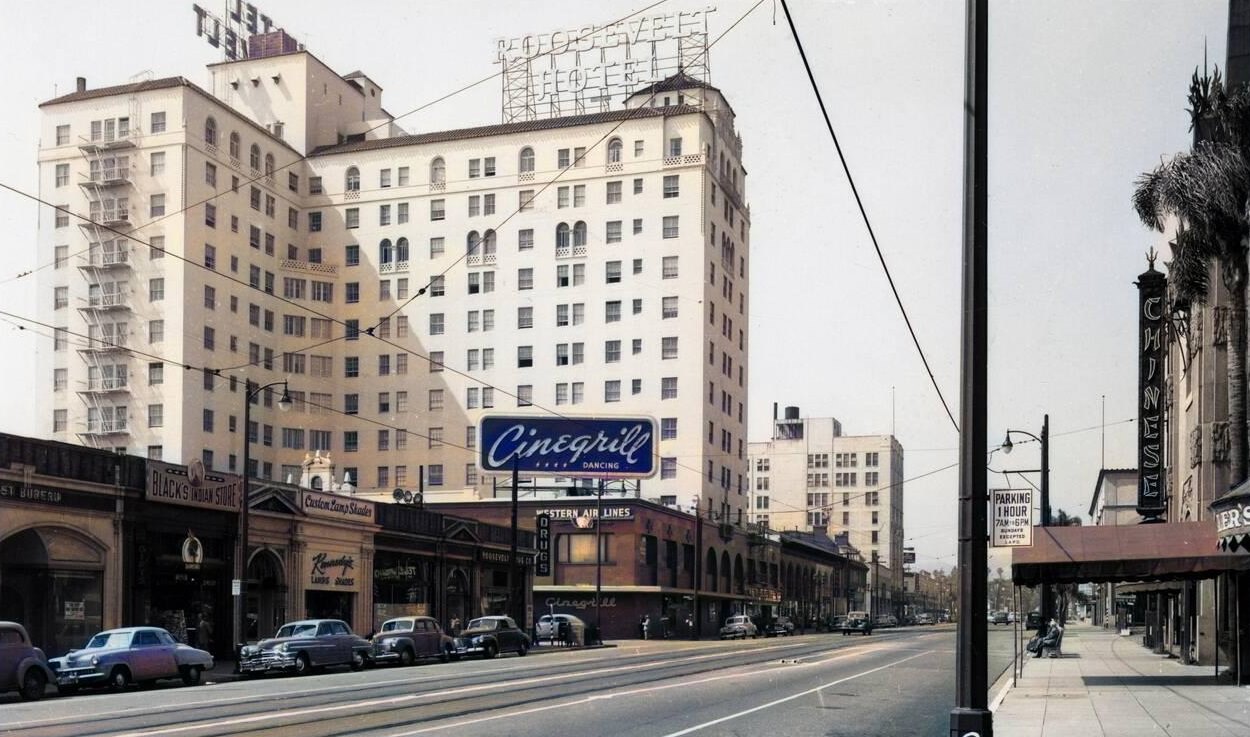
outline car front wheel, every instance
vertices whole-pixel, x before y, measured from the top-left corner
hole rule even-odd
[[[295,661],[295,674],[300,676],[308,674],[311,670],[311,664],[306,653],[299,653]]]
[[[412,666],[415,661],[415,657],[412,650],[408,648],[404,648],[400,654],[399,662],[402,667]]]
[[[351,671],[358,671],[364,668],[366,661],[364,654],[359,651],[353,651],[350,665]]]
[[[116,667],[110,673],[108,682],[111,689],[116,691],[124,689],[130,684],[130,674],[124,667]]]
[[[484,657],[487,659],[492,659],[496,657],[498,653],[498,648],[496,644],[492,642],[487,642],[484,647]]]
[[[43,697],[47,683],[47,679],[43,672],[34,667],[30,667],[27,671],[22,680],[20,691],[21,698],[24,700],[37,700]]]
[[[528,651],[528,644],[522,641],[519,646],[517,651],[519,656],[523,656],[527,655]]]
[[[185,686],[194,686],[200,684],[202,669],[198,666],[187,666],[181,669],[181,678]]]

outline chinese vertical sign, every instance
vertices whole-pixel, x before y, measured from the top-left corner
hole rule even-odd
[[[1150,258],[1148,271],[1140,275],[1137,284],[1139,291],[1139,354],[1138,479],[1137,512],[1147,519],[1160,518],[1166,511],[1166,482],[1163,465],[1163,429],[1165,396],[1164,365],[1167,343],[1166,277],[1154,269],[1153,254]]]

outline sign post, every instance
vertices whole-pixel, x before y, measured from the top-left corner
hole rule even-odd
[[[991,546],[996,547],[1031,547],[1033,543],[1032,538],[1032,506],[1033,498],[1032,489],[994,489],[990,491],[992,511],[992,523]]]

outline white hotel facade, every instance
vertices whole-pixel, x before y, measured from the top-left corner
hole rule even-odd
[[[739,519],[746,504],[749,211],[734,113],[720,91],[682,74],[633,95],[621,110],[433,133],[406,134],[382,107],[380,86],[359,72],[341,76],[284,37],[285,53],[211,65],[209,90],[175,77],[92,90],[80,79],[78,90],[42,104],[40,197],[92,221],[43,207],[39,224],[40,279],[38,313],[57,333],[38,348],[38,415],[46,437],[181,462],[198,458],[217,471],[242,471],[244,382],[287,381],[296,406],[283,414],[270,394],[252,408],[252,474],[273,481],[295,476],[306,452],[326,451],[362,494],[416,487],[419,465],[432,498],[490,496],[490,482],[477,473],[475,426],[482,413],[646,414],[660,424],[660,474],[642,484],[642,496]],[[182,365],[218,370],[210,376]]]

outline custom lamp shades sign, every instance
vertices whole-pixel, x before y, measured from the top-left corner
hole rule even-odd
[[[515,416],[489,416],[482,419],[479,433],[481,454],[480,465],[484,472],[505,473],[513,472],[554,476],[611,479],[652,477],[656,472],[656,421],[646,417],[615,418]]]

